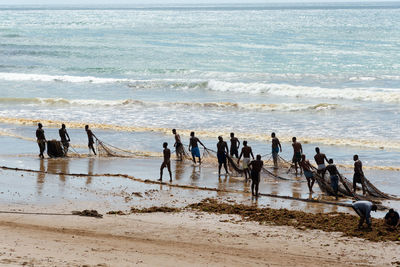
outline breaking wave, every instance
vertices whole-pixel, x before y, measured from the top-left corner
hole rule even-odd
[[[84,99],[78,99],[72,100],[61,98],[0,98],[0,104],[4,104],[41,105],[52,105],[61,106],[65,105],[78,106],[82,106],[125,107],[143,106],[144,107],[167,107],[215,109],[235,109],[253,111],[287,111],[320,110],[327,110],[336,109],[340,107],[339,105],[326,103],[310,104],[286,103],[273,104],[251,103],[219,102],[168,102],[164,101],[158,102],[143,101],[130,99],[120,100],[106,100]]]
[[[222,81],[215,78],[214,74],[212,78],[193,79],[189,78],[183,79],[156,79],[142,80],[123,78],[110,78],[87,76],[53,75],[16,73],[10,73],[0,72],[0,80],[11,81],[29,81],[52,82],[85,83],[101,84],[112,83],[123,84],[133,89],[155,89],[160,88],[178,90],[207,90],[212,91],[241,93],[300,98],[348,99],[346,100],[367,101],[394,103],[400,103],[400,88],[390,88],[370,87],[367,82],[363,87],[343,87],[341,86],[331,87],[300,85],[295,80],[289,79],[285,82],[262,81],[256,82],[242,82]],[[385,75],[381,77],[349,77],[347,81],[372,81],[382,79],[388,79],[392,81],[400,80],[400,77]],[[324,84],[320,82],[314,82],[314,84]]]

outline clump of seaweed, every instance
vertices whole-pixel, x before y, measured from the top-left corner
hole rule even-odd
[[[365,229],[359,230],[357,228],[359,217],[344,213],[332,212],[334,213],[308,213],[301,211],[296,211],[284,209],[260,208],[253,206],[249,206],[241,204],[231,204],[218,202],[217,200],[208,198],[198,203],[192,204],[188,206],[189,208],[205,212],[221,214],[233,214],[241,216],[243,220],[250,221],[255,221],[264,224],[270,223],[275,225],[284,226],[282,225],[291,226],[302,230],[309,229],[316,229],[328,232],[341,232],[344,236],[357,237],[376,242],[381,241],[400,241],[400,229],[394,230],[390,229],[384,225],[384,220],[372,218],[372,230]]]
[[[112,215],[128,215],[126,213],[120,210],[116,211],[111,211],[107,212],[107,214]]]
[[[99,213],[95,210],[84,210],[82,211],[73,211],[72,214],[74,215],[85,216],[89,217],[102,218],[103,216],[103,215]]]
[[[145,208],[140,209],[133,207],[131,209],[131,213],[148,213],[161,212],[168,213],[173,212],[177,212],[181,211],[181,209],[172,207],[168,207],[162,206],[164,207],[159,207],[153,206],[155,207]]]

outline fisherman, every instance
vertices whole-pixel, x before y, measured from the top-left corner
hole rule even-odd
[[[191,132],[190,135],[189,151],[191,151],[193,162],[196,164],[195,156],[199,158],[199,164],[201,164],[201,161],[200,150],[198,146],[198,142],[199,143],[203,146],[204,150],[206,148],[202,142],[196,137],[194,132]]]
[[[226,172],[226,174],[228,174],[226,158],[226,156],[229,152],[229,150],[226,142],[224,141],[223,140],[222,136],[218,136],[219,143],[218,141],[217,146],[217,156],[219,165],[218,168],[218,174],[220,177],[221,173],[221,168],[223,164]]]
[[[274,168],[277,169],[278,167],[278,155],[279,151],[282,152],[282,148],[279,140],[274,132],[271,133],[272,143],[272,156],[274,164]]]
[[[298,173],[297,168],[298,170],[298,165],[302,159],[302,154],[303,152],[301,143],[297,142],[297,141],[296,137],[293,137],[292,140],[293,143],[292,144],[294,154],[293,155],[292,162],[294,163],[295,167],[296,174]]]
[[[238,150],[240,146],[240,142],[237,137],[235,137],[233,132],[229,134],[231,138],[230,140],[231,144],[230,149],[230,155],[231,157],[235,156],[237,159],[239,155],[238,153]]]
[[[243,146],[240,155],[238,159],[238,165],[242,156],[243,156],[242,166],[245,174],[245,179],[247,180],[250,175],[250,172],[248,168],[248,164],[250,163],[250,154],[252,158],[254,161],[254,156],[252,150],[253,149],[249,146],[247,146],[247,141],[243,141]]]
[[[320,152],[319,146],[315,148],[316,154],[314,157],[315,161],[317,165],[317,173],[324,179],[325,174],[326,170],[325,171],[326,166],[325,165],[325,161],[328,162],[328,160],[325,154]]]
[[[311,170],[311,165],[309,161],[305,159],[307,158],[306,157],[303,153],[301,156],[301,160],[299,164],[300,166],[303,170],[304,176],[305,176],[307,180],[307,184],[309,189],[310,194],[313,193],[312,188],[315,182],[315,179],[314,174]]]
[[[359,159],[358,155],[354,155],[353,158],[354,162],[354,166],[353,185],[353,189],[354,193],[356,193],[357,185],[357,183],[361,183],[362,187],[363,195],[366,195],[365,183],[364,174],[362,168],[362,163]]]
[[[260,173],[262,169],[263,165],[263,161],[261,159],[261,155],[258,154],[256,157],[256,160],[251,161],[248,166],[251,168],[251,177],[252,183],[251,185],[252,195],[258,197],[258,193],[260,180]]]
[[[94,141],[93,137],[97,139],[97,138],[89,128],[89,125],[85,125],[85,129],[88,137],[88,143],[89,153],[90,155],[90,150],[92,150],[95,156],[96,155],[97,155],[94,148],[93,143],[94,145]]]
[[[59,135],[61,139],[61,142],[63,146],[65,155],[67,155],[68,150],[69,146],[70,138],[68,133],[67,132],[65,124],[62,124],[61,130],[60,128],[59,131]]]
[[[181,161],[183,160],[184,150],[183,144],[182,144],[180,136],[176,131],[176,129],[173,129],[172,132],[173,133],[175,138],[175,142],[174,147],[175,147],[176,155],[179,161]]]
[[[326,169],[329,172],[330,176],[331,186],[334,192],[336,200],[338,200],[338,182],[339,178],[338,176],[339,174],[335,164],[333,164],[333,159],[329,159],[328,163],[329,163]]]
[[[46,145],[46,140],[44,132],[43,128],[42,130],[43,125],[40,123],[38,123],[38,127],[36,131],[36,135],[37,141],[39,148],[40,152],[39,157],[43,159],[44,157],[43,152],[45,151]]]
[[[358,225],[358,229],[361,229],[362,226],[364,221],[365,220],[368,226],[368,229],[371,229],[371,214],[370,216],[371,210],[376,212],[377,210],[377,206],[371,202],[369,201],[357,201],[352,204],[352,207],[355,211],[360,217],[359,223]]]
[[[169,148],[167,148],[169,143],[165,142],[163,144],[164,151],[163,149],[163,161],[160,168],[160,176],[159,181],[162,181],[163,171],[164,168],[167,167],[170,177],[170,183],[172,180],[172,175],[171,171],[170,162],[171,152]]]
[[[385,220],[385,224],[391,228],[396,228],[400,225],[400,221],[399,214],[398,212],[394,211],[394,209],[390,209],[388,213],[385,215],[384,220]]]

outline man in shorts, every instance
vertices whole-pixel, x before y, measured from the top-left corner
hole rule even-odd
[[[251,185],[252,195],[258,197],[258,193],[260,180],[260,173],[262,169],[263,165],[263,161],[261,159],[261,155],[257,155],[256,158],[256,160],[251,161],[248,166],[251,168],[251,177],[252,183]]]
[[[92,150],[94,154],[95,156],[96,154],[93,144],[94,146],[94,138],[96,138],[97,140],[97,138],[89,128],[89,125],[85,125],[85,130],[87,134],[88,138],[88,142],[89,154],[90,156],[90,151]]]
[[[172,132],[173,133],[175,138],[175,142],[174,147],[175,147],[176,155],[178,160],[181,161],[183,160],[184,149],[183,145],[181,141],[180,135],[176,132],[176,129],[173,129]]]
[[[353,185],[353,189],[354,193],[356,193],[357,185],[357,183],[361,183],[362,187],[363,195],[366,195],[366,189],[364,175],[362,168],[362,163],[359,159],[358,155],[354,155],[353,158],[354,162],[354,166]]]
[[[238,159],[238,165],[242,156],[243,156],[243,160],[242,164],[245,176],[246,181],[250,175],[249,168],[248,170],[248,165],[250,162],[250,155],[254,161],[254,156],[252,150],[253,149],[249,146],[247,146],[247,141],[243,141],[243,146],[240,155]]]
[[[46,145],[46,140],[42,124],[40,123],[38,123],[38,127],[36,131],[36,135],[37,141],[39,148],[40,152],[39,157],[43,159],[44,157],[43,152],[45,151]]]
[[[306,157],[303,153],[303,155],[301,155],[301,160],[299,164],[300,166],[303,170],[304,176],[305,176],[307,180],[307,184],[309,189],[310,194],[313,193],[312,188],[315,182],[315,179],[314,174],[311,170],[311,165],[309,161],[305,159],[307,158]]]
[[[66,126],[63,123],[61,129],[59,129],[59,135],[61,139],[61,142],[63,146],[65,155],[67,155],[68,150],[69,146],[70,138],[66,130]]]
[[[338,175],[339,175],[336,165],[333,164],[333,159],[329,159],[328,163],[329,163],[326,169],[329,172],[330,176],[331,186],[334,192],[336,200],[338,200],[338,183],[339,179]]]
[[[301,143],[297,142],[297,138],[295,137],[293,137],[292,140],[293,143],[292,144],[294,154],[293,155],[292,161],[295,166],[296,175],[298,173],[297,168],[298,170],[298,165],[302,159],[302,154],[303,152]]]
[[[217,144],[217,156],[219,165],[218,168],[218,174],[220,177],[221,173],[221,168],[223,164],[226,172],[226,174],[228,174],[226,158],[226,156],[229,152],[229,150],[226,142],[224,141],[223,140],[222,136],[219,136],[218,138],[219,142]]]
[[[314,157],[315,161],[317,165],[317,173],[323,178],[324,178],[326,170],[325,171],[326,166],[325,165],[325,161],[328,162],[328,160],[325,154],[320,152],[319,146],[315,148],[316,154]]]
[[[199,164],[201,164],[201,161],[200,150],[198,146],[198,142],[199,143],[205,148],[205,147],[201,141],[196,137],[194,132],[191,132],[190,134],[189,151],[191,152],[193,161],[196,165],[196,156],[199,160]]]
[[[276,136],[274,132],[273,131],[271,135],[272,141],[272,156],[274,164],[274,168],[277,169],[278,167],[278,155],[279,151],[282,152],[282,148],[279,140]]]
[[[169,143],[165,142],[163,144],[164,151],[163,149],[163,161],[160,168],[160,176],[159,181],[162,181],[163,174],[163,170],[166,166],[167,168],[169,173],[170,179],[170,183],[172,180],[172,175],[171,171],[170,162],[171,152],[169,148],[167,148]]]
[[[233,132],[229,134],[231,138],[230,140],[231,144],[230,149],[230,155],[231,157],[235,156],[237,159],[239,155],[238,153],[238,150],[240,146],[240,141],[235,137]]]

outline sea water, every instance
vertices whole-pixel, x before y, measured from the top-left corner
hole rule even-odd
[[[0,135],[30,140],[32,147],[27,153],[36,153],[37,149],[33,142],[36,121],[43,121],[48,139],[59,138],[55,126],[64,121],[71,132],[72,144],[86,145],[87,140],[81,125],[96,123],[94,131],[99,137],[125,149],[160,152],[162,141],[174,142],[169,130],[175,128],[183,134],[184,144],[188,141],[188,133],[193,130],[211,146],[215,146],[217,136],[221,134],[227,139],[230,132],[235,132],[241,141],[247,139],[260,154],[270,153],[270,133],[274,131],[284,144],[285,157],[291,156],[290,139],[295,135],[305,147],[308,157],[312,157],[314,146],[321,146],[335,161],[351,164],[353,154],[359,153],[364,161],[375,166],[399,167],[400,145],[399,133],[400,91],[400,3],[370,4],[273,5],[169,6],[68,7],[58,6],[27,7],[1,6],[0,12]],[[2,146],[1,154],[13,153],[13,149]]]

